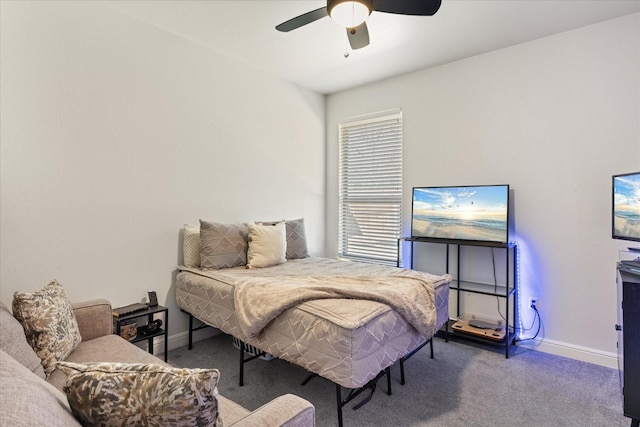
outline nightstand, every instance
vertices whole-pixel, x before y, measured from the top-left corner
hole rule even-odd
[[[168,344],[168,308],[160,305],[157,305],[146,309],[123,315],[113,317],[114,323],[115,334],[120,335],[124,326],[125,328],[128,321],[146,317],[146,323],[136,325],[137,329],[135,338],[128,340],[133,343],[148,340],[148,349],[149,353],[153,354],[154,348],[154,338],[159,337],[163,337],[164,341],[164,361],[167,362]],[[147,324],[153,322],[155,314],[161,314],[163,317],[163,322],[162,327],[152,333],[145,334]],[[119,309],[115,307],[114,311]]]

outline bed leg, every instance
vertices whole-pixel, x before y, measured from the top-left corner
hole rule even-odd
[[[312,373],[300,384],[303,386],[307,384],[310,380],[318,376],[318,374]]]
[[[245,345],[243,341],[240,341],[240,356],[239,377],[239,386],[243,386],[244,366],[244,345]]]
[[[450,322],[448,319],[445,323],[445,342],[449,343],[449,326]]]
[[[399,359],[400,365],[401,380],[400,381],[401,385],[405,385],[404,362],[425,346],[427,343],[430,344],[431,356],[432,360],[434,358],[433,345],[433,337],[427,341],[426,341],[417,347],[406,355]]]
[[[188,350],[192,350],[193,346],[193,317],[190,313],[189,315],[189,323],[188,342]]]
[[[385,373],[387,377],[387,393],[389,396],[392,395],[391,380],[391,369],[392,368],[388,367],[385,369]]]
[[[343,419],[342,408],[343,404],[341,396],[341,387],[338,383],[337,385],[336,383],[337,406],[338,418],[338,425],[339,427],[343,427]]]

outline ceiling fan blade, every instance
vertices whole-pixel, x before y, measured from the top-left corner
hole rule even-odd
[[[358,26],[354,28],[348,28],[346,29],[349,42],[352,49],[360,49],[370,44],[369,35],[367,26],[365,21]]]
[[[323,7],[318,9],[311,11],[293,18],[280,24],[275,27],[278,30],[282,32],[288,32],[327,16],[328,16],[327,7]]]
[[[373,5],[373,10],[381,12],[408,15],[430,16],[435,14],[441,6],[441,0],[374,0]]]

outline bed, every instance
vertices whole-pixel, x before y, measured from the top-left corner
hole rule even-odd
[[[424,337],[399,314],[386,304],[368,300],[332,298],[304,302],[281,313],[256,336],[250,337],[242,330],[237,317],[234,298],[235,284],[248,278],[315,277],[415,277],[426,278],[434,287],[435,321],[431,335],[448,320],[448,276],[436,276],[411,270],[326,258],[304,258],[261,269],[249,269],[239,267],[210,271],[180,266],[177,278],[176,298],[179,307],[201,321],[277,357],[298,365],[347,388],[360,388],[373,377],[431,337]]]
[[[244,265],[213,269],[183,265],[179,266],[176,281],[176,297],[179,308],[205,324],[217,328],[241,341],[271,355],[295,364],[338,385],[350,389],[360,389],[379,377],[380,373],[430,340],[434,334],[448,319],[449,275],[439,276],[407,269],[336,259],[303,256],[260,268],[248,268]],[[281,292],[287,289],[296,296],[272,312],[272,308],[286,293],[276,294],[270,301],[265,289]],[[360,291],[381,286],[381,295],[391,291],[390,296],[377,297],[361,296]],[[305,286],[321,293],[319,299],[303,295]],[[352,287],[357,290],[341,294],[342,290]],[[251,327],[257,317],[261,324]],[[410,300],[417,302],[407,310]],[[252,298],[240,298],[253,293]]]

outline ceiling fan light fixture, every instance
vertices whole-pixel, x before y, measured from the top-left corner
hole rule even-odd
[[[363,23],[371,13],[373,9],[373,0],[359,0],[355,1],[343,0],[328,0],[327,5],[327,10],[332,20],[346,28],[353,28]]]

